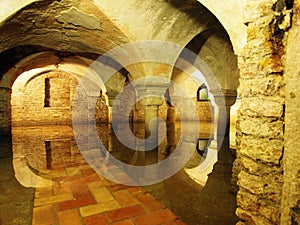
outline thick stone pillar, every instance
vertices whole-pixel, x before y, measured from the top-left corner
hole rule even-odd
[[[245,8],[244,15],[244,21],[247,26],[248,39],[238,58],[240,74],[238,94],[241,98],[241,104],[237,118],[237,134],[236,151],[237,157],[234,163],[238,174],[238,180],[237,207],[236,214],[241,220],[239,224],[262,224],[266,225],[277,224],[288,224],[280,222],[283,176],[287,171],[282,170],[285,164],[282,160],[283,152],[285,156],[287,151],[284,145],[284,128],[287,127],[283,118],[285,111],[284,105],[285,99],[284,91],[287,81],[284,76],[285,44],[285,37],[289,36],[285,32],[290,23],[290,12],[286,11],[285,1],[269,1],[263,0],[258,3],[252,2]],[[293,53],[297,52],[296,48],[298,41],[293,39],[294,45],[292,51]],[[294,53],[291,60],[297,64],[297,57]],[[289,164],[293,167],[293,171],[297,171],[293,164]]]
[[[285,68],[284,78],[286,86],[285,87],[285,120],[284,141],[283,168],[283,180],[284,182],[282,190],[281,209],[281,224],[300,224],[300,141],[299,143],[300,135],[300,121],[299,117],[300,113],[300,88],[299,84],[300,70],[300,48],[299,44],[300,38],[300,2],[295,0],[294,7],[291,12],[293,15],[292,27],[289,32],[287,42]]]
[[[10,88],[6,87],[0,87],[0,135],[7,135],[11,134],[11,94],[12,92]]]

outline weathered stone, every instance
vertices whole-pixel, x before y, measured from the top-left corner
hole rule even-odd
[[[256,175],[250,174],[244,171],[241,171],[238,177],[239,178],[238,182],[239,186],[251,193],[255,195],[260,195],[262,199],[263,198],[264,198],[276,203],[272,203],[276,206],[279,202],[281,193],[280,187],[282,186],[281,178],[277,176],[275,172],[273,175],[274,175],[274,179],[270,179],[272,178],[266,176],[262,177]]]
[[[262,195],[264,191],[264,185],[266,185],[262,182],[262,178],[260,176],[254,175],[249,174],[244,171],[241,171],[238,177],[239,178],[238,183],[240,187],[242,187],[247,190],[251,193],[257,195]]]
[[[285,63],[286,100],[285,123],[285,146],[283,159],[284,173],[284,181],[281,206],[281,224],[300,224],[300,157],[300,144],[299,140],[300,136],[300,124],[299,120],[300,106],[300,90],[299,86],[300,68],[299,61],[300,53],[299,49],[300,33],[300,1],[293,1],[294,5],[293,11],[293,17],[291,21],[292,25],[291,29],[289,31],[286,50]]]
[[[282,137],[283,133],[283,121],[277,119],[275,120],[263,118],[259,118],[245,117],[247,119],[243,120],[239,120],[238,122],[238,126],[242,133],[249,135],[252,135],[258,138],[261,137],[278,138]]]
[[[242,101],[242,102],[241,106],[239,110],[242,115],[258,117],[272,117],[279,118],[283,116],[283,103],[281,102],[276,101],[277,99],[274,100],[266,98],[259,97],[261,98],[256,98],[246,99]]]
[[[253,159],[258,159],[266,163],[271,163],[277,165],[279,165],[281,158],[283,154],[283,145],[284,147],[283,141],[278,139],[260,138],[254,138],[251,136],[247,136],[245,135],[241,137],[240,149],[240,153],[249,157]]]
[[[266,21],[266,17],[272,18],[273,11],[272,10],[273,1],[268,1],[262,0],[256,1],[258,0],[249,0],[244,10],[244,16],[243,14],[244,23],[247,24],[259,24],[260,26]]]
[[[240,86],[238,90],[239,90],[240,96],[245,98],[252,97],[263,97],[277,95],[281,96],[282,95],[284,90],[282,90],[284,85],[283,78],[280,74],[267,76],[259,76],[255,78],[252,77],[255,75],[255,72],[250,72],[253,73],[249,78],[240,80]],[[282,100],[277,98],[273,98],[273,100],[280,101],[282,102]],[[269,97],[269,98],[272,102],[272,98]]]
[[[264,163],[261,161],[257,161],[251,158],[243,156],[244,157],[240,157],[240,162],[245,169],[251,174],[263,176],[265,176],[271,173],[274,173],[278,175],[276,176],[279,176],[281,180],[278,181],[282,182],[282,178],[281,174],[283,173],[282,168],[278,166],[279,167],[268,166]]]
[[[240,208],[239,207],[236,211],[236,213],[239,217],[241,219],[245,221],[248,221],[244,223],[248,225],[255,225],[260,224],[267,225],[271,225],[275,224],[273,223],[266,218],[258,214],[253,214],[247,211]]]
[[[87,29],[99,29],[101,28],[101,24],[99,20],[94,16],[83,12],[76,8],[73,7],[69,9],[69,10],[61,12],[56,18],[59,22],[64,23],[67,27],[71,25],[75,26],[75,27],[79,26],[83,27]]]
[[[252,212],[256,212],[258,211],[260,206],[259,205],[259,197],[256,195],[250,193],[246,191],[242,191],[242,189],[237,195],[237,205],[244,209]]]
[[[273,202],[269,202],[266,200],[256,195],[251,194],[245,191],[242,190],[238,193],[237,198],[237,204],[242,208],[250,212],[256,213],[260,211],[263,212],[264,217],[268,218],[271,221],[276,224],[280,223],[279,222],[280,216],[280,209],[277,207],[273,207],[274,203]]]
[[[280,208],[274,206],[267,201],[260,204],[260,212],[267,218],[272,222],[275,224],[280,224]]]

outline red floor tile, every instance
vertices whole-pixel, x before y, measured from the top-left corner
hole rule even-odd
[[[162,225],[188,225],[186,223],[179,219],[175,219],[174,221],[168,222]]]
[[[61,211],[71,209],[78,208],[89,205],[94,204],[96,203],[95,199],[91,196],[86,196],[88,197],[84,197],[74,200],[67,201],[59,203],[57,205],[58,210]]]
[[[75,199],[90,197],[92,196],[92,195],[86,183],[85,183],[77,180],[73,182],[71,186],[72,191]]]
[[[108,224],[104,216],[105,215],[99,214],[98,215],[94,215],[89,217],[84,218],[85,225],[108,225]]]
[[[43,206],[37,207],[33,209],[33,216],[32,225],[42,225],[40,224],[47,225],[51,225],[55,223],[54,210],[54,206],[52,205],[45,205]]]
[[[137,195],[138,199],[144,204],[146,208],[152,211],[153,211],[166,208],[167,207],[160,202],[156,200],[153,196],[148,193],[144,193],[146,194],[141,194]]]
[[[74,181],[79,179],[83,176],[79,175],[73,175],[69,176],[66,176],[54,178],[53,180],[57,182],[61,182]]]
[[[168,209],[163,209],[165,210],[156,211],[146,215],[139,217],[135,219],[136,225],[157,225],[165,223],[169,221],[175,220],[177,217]]]
[[[131,187],[127,188],[127,189],[130,193],[134,195],[141,194],[145,193],[146,191],[144,188],[140,187]]]
[[[118,210],[111,211],[106,214],[109,219],[114,222],[117,221],[125,219],[132,217],[134,217],[145,214],[145,212],[144,208],[140,205],[134,205],[136,206],[131,206],[126,208],[116,209]]]
[[[118,202],[119,202],[121,206],[126,207],[126,206],[135,205],[139,203],[136,198],[132,195],[126,190],[118,190],[120,191],[113,192],[113,194]]]
[[[58,217],[59,225],[82,225],[82,222],[79,213],[77,209],[73,210],[71,210],[63,211],[58,213]]]
[[[87,176],[89,176],[96,173],[95,172],[92,168],[90,169],[85,169],[81,170],[82,175],[86,177]]]
[[[67,193],[71,192],[71,186],[70,182],[55,182],[54,185],[53,189],[54,195],[64,194]]]
[[[124,190],[124,189],[128,188],[128,186],[120,184],[117,184],[109,186],[109,190],[112,191]]]
[[[80,178],[79,181],[85,183],[100,181],[100,178],[97,173],[94,173],[85,177]]]
[[[37,188],[35,191],[35,195],[36,199],[38,197],[45,197],[52,196],[53,194],[53,192],[52,187],[47,187],[45,188]]]
[[[126,220],[124,221],[119,222],[112,224],[115,225],[134,225],[134,223],[130,220]]]

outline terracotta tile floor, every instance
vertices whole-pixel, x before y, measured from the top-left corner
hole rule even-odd
[[[133,187],[117,184],[105,179],[96,173],[87,165],[82,165],[75,168],[66,168],[66,173],[62,173],[63,177],[58,177],[57,174],[52,178],[54,184],[50,187],[42,188],[36,188],[35,195],[32,225],[79,225],[83,224],[88,225],[156,225],[160,224],[169,225],[182,225],[186,224],[182,221],[172,212],[145,190],[141,187]],[[70,176],[64,176],[71,171]]]

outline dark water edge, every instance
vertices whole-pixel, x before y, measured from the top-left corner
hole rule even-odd
[[[14,176],[14,172],[12,164],[12,147],[11,136],[0,136],[0,225],[32,225],[32,215],[34,196],[34,188],[25,188],[18,182]]]
[[[169,208],[182,220],[189,225],[233,225],[238,222],[238,218],[235,214],[236,206],[236,197],[231,186],[232,165],[234,158],[227,147],[220,148],[218,161],[214,166],[213,172],[209,176],[207,183],[204,187],[192,181],[185,172],[184,170],[179,171],[176,175],[160,183],[146,187],[144,188]]]

